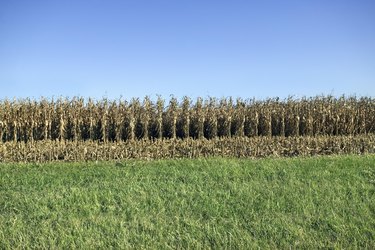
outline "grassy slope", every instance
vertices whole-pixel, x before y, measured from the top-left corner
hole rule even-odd
[[[165,248],[169,246],[197,248],[218,247],[243,248],[256,247],[277,247],[282,248],[293,246],[314,248],[325,246],[342,248],[346,247],[375,248],[375,155],[367,156],[317,157],[311,158],[248,160],[228,159],[169,160],[145,162],[141,161],[129,161],[122,165],[110,163],[53,163],[42,165],[18,165],[6,164],[0,165],[0,248],[19,248],[24,246],[40,248],[47,247],[137,247]]]

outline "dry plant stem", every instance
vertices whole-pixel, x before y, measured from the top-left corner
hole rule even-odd
[[[142,100],[132,98],[131,102],[104,99],[97,101],[76,97],[72,99],[62,98],[55,100],[42,99],[39,101],[27,99],[13,100],[0,100],[0,141],[5,142],[29,142],[45,140],[71,140],[76,142],[88,140],[105,142],[144,139],[182,138],[211,139],[219,137],[232,137],[283,136],[324,136],[361,135],[375,133],[375,100],[368,97],[344,97],[336,98],[329,96],[318,96],[318,97],[298,99],[289,98],[285,100],[269,99],[263,101],[238,99],[234,102],[232,98],[208,99],[199,98],[193,103],[190,98],[185,97],[180,101],[176,98],[172,97],[165,106],[166,101],[160,97],[154,103],[147,97]]]

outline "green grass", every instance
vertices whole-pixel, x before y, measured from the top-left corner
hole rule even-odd
[[[109,163],[50,163],[41,165],[35,164],[0,164],[0,249],[35,248],[155,248],[159,249],[174,248],[273,248],[375,248],[375,155],[361,156],[347,156],[251,160],[218,158],[210,159],[143,161],[129,161],[121,164]]]

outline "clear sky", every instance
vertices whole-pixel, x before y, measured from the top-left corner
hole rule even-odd
[[[255,98],[298,96],[313,96],[323,94],[369,96],[375,96],[375,0],[314,0],[310,1],[266,0],[262,1],[178,0],[45,0],[0,0],[0,99],[18,97],[32,97],[73,96],[117,98],[121,96],[125,98],[162,95],[163,97],[202,96]]]

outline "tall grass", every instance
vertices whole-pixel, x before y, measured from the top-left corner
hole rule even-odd
[[[343,156],[303,158],[249,160],[223,158],[147,161],[128,161],[116,164],[108,162],[97,163],[0,164],[0,249],[64,249],[85,248],[146,249],[150,248],[163,249],[362,249],[375,249],[375,205],[374,188],[375,174],[374,165],[375,157]]]

